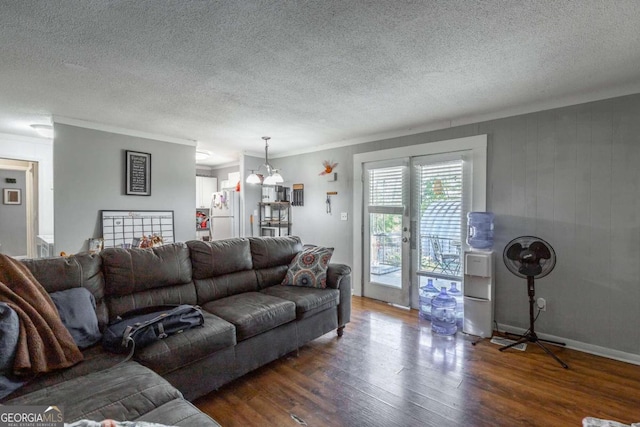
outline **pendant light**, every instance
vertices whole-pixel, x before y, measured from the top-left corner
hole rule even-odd
[[[264,166],[267,171],[267,175],[262,182],[263,185],[275,185],[284,182],[283,178],[278,171],[269,163],[268,154],[268,149],[269,147],[268,142],[271,138],[267,136],[263,136],[262,138],[265,142],[265,163],[260,167]],[[261,178],[256,172],[255,170],[251,170],[251,174],[246,178],[246,183],[251,184],[257,184],[261,182]]]

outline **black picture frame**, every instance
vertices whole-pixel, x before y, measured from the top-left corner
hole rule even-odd
[[[125,194],[128,195],[151,196],[151,154],[149,153],[125,150],[125,187],[126,185]]]

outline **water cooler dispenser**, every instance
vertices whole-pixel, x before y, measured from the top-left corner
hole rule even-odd
[[[493,260],[493,252],[487,251],[468,251],[464,253],[465,258],[464,267],[464,313],[463,332],[484,338],[492,336],[494,318],[493,310],[495,295]]]

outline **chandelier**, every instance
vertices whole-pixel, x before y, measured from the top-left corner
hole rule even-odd
[[[257,184],[261,183],[265,185],[275,185],[283,182],[284,180],[282,176],[278,172],[269,162],[268,157],[268,149],[269,147],[268,142],[271,138],[267,136],[261,137],[265,142],[265,163],[259,167],[264,166],[267,172],[267,175],[262,182],[260,176],[256,172],[256,170],[251,170],[251,174],[246,178],[246,183],[253,184]]]

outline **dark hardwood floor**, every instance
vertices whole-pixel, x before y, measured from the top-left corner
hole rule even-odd
[[[291,354],[239,379],[196,401],[195,405],[225,426],[403,426],[581,426],[581,421],[586,415],[628,423],[640,421],[640,366],[620,362],[554,346],[549,347],[571,367],[566,371],[534,344],[529,344],[526,351],[510,350],[502,352],[486,338],[473,346],[474,338],[458,333],[452,340],[432,335],[429,323],[419,319],[416,310],[407,311],[365,298],[353,297],[352,320],[339,340],[333,331],[301,348],[298,356]]]

